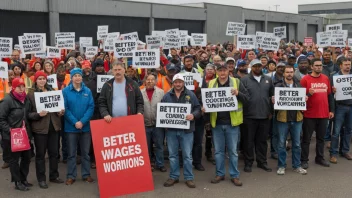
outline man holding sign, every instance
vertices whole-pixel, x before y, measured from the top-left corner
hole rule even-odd
[[[164,96],[161,102],[164,103],[176,103],[191,104],[191,114],[186,115],[184,119],[187,121],[190,121],[190,129],[182,129],[166,128],[166,138],[168,145],[169,156],[170,166],[170,173],[169,178],[164,184],[165,187],[169,187],[179,182],[180,171],[179,156],[178,151],[180,146],[182,151],[184,173],[184,178],[186,181],[186,185],[190,188],[195,188],[194,177],[192,169],[192,156],[193,138],[193,133],[195,130],[195,120],[201,116],[201,108],[197,98],[193,92],[189,90],[185,87],[184,78],[181,74],[176,74],[173,78],[173,88],[168,92]],[[174,112],[178,112],[180,113],[184,111],[180,106],[177,110],[175,107]]]
[[[333,132],[331,137],[330,158],[330,162],[336,164],[337,162],[337,157],[339,149],[339,140],[341,129],[344,130],[341,136],[342,148],[340,148],[342,152],[343,157],[349,160],[352,160],[352,156],[349,154],[352,128],[352,91],[351,87],[352,79],[352,75],[350,75],[351,67],[351,60],[343,57],[340,61],[340,71],[332,77],[334,87],[331,88],[336,97],[335,122],[333,128]]]
[[[235,78],[229,76],[229,71],[228,67],[225,63],[224,65],[217,65],[217,73],[218,77],[210,81],[208,87],[210,88],[231,87],[231,94],[237,96],[235,97],[239,100],[237,104],[237,110],[230,111],[222,110],[218,112],[214,112],[210,113],[210,122],[212,127],[213,139],[215,150],[216,172],[216,177],[210,183],[218,183],[225,178],[225,146],[227,147],[227,151],[230,157],[229,162],[229,171],[232,183],[236,186],[242,186],[242,183],[239,179],[240,173],[238,169],[238,159],[237,146],[240,130],[239,125],[243,123],[243,112],[242,103],[246,103],[249,98],[247,91],[242,84],[239,79]],[[213,95],[210,98],[216,101],[216,98],[221,99],[225,93],[223,91],[215,91],[211,92],[208,92],[207,95]],[[202,103],[206,105],[206,101]],[[231,99],[228,97],[226,98],[229,100]]]

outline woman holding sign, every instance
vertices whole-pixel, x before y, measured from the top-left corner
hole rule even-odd
[[[34,83],[33,89],[29,90],[28,97],[31,103],[31,109],[29,113],[29,118],[32,122],[31,123],[32,130],[34,134],[34,139],[36,151],[36,156],[35,160],[36,168],[36,174],[39,185],[39,187],[45,189],[49,187],[46,183],[46,178],[45,171],[46,173],[45,156],[46,152],[48,152],[49,158],[49,176],[50,182],[57,183],[63,183],[64,181],[59,178],[58,165],[58,159],[59,151],[58,147],[59,137],[59,132],[61,129],[61,122],[60,117],[64,115],[64,110],[57,112],[49,113],[46,111],[37,112],[36,102],[41,102],[35,100],[35,92],[44,92],[55,91],[51,86],[47,84],[47,74],[42,71],[37,71],[34,77]]]
[[[29,139],[31,138],[31,134],[28,121],[28,114],[30,107],[30,103],[28,99],[26,99],[25,84],[23,78],[15,78],[12,82],[12,88],[10,92],[4,99],[0,101],[0,125],[1,131],[4,156],[5,157],[4,161],[8,162],[9,164],[11,176],[11,181],[14,182],[17,190],[28,191],[32,184],[27,182],[27,177],[29,172],[29,168],[31,156],[31,152],[29,144]],[[14,136],[10,135],[16,130],[17,134],[19,129],[22,136]],[[14,146],[18,146],[19,145],[24,145],[26,148],[16,150]],[[17,144],[21,142],[24,144]],[[21,164],[19,162],[21,158]]]

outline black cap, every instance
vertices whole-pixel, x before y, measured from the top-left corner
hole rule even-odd
[[[217,70],[221,69],[222,68],[228,69],[228,67],[226,63],[222,64],[214,64]]]

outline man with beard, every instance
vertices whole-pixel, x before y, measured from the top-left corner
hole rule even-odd
[[[194,59],[192,55],[187,55],[183,58],[184,64],[184,65],[181,71],[182,72],[198,73],[197,69],[193,67],[194,61]]]
[[[237,68],[234,73],[233,77],[236,78],[240,79],[248,74],[248,66],[246,62],[246,61],[239,59],[241,60],[238,60],[237,64]]]
[[[169,62],[173,63],[174,64],[182,63],[181,62],[181,60],[177,53],[177,50],[173,48],[171,50],[170,48],[170,53],[171,57],[168,58]]]
[[[289,54],[291,55],[288,55],[288,62],[287,60],[288,63],[286,64],[293,66],[295,65],[296,61],[296,56],[293,55],[293,54]]]
[[[226,58],[226,64],[228,68],[229,72],[229,75],[232,77],[234,77],[235,69],[235,62],[234,58],[230,57]]]
[[[298,60],[298,70],[295,71],[294,77],[299,81],[306,75],[308,74],[309,61],[308,59],[304,57],[300,57]]]
[[[163,92],[166,93],[171,90],[172,86],[172,80],[174,76],[175,75],[181,71],[181,65],[180,63],[176,64],[170,63],[166,66],[166,76],[162,76],[161,78],[158,78],[157,87],[165,91]]]
[[[201,52],[203,53],[200,53],[198,65],[197,63],[197,67],[198,73],[200,73],[203,78],[204,72],[204,70],[206,66],[209,62],[209,57],[207,53],[205,52]]]

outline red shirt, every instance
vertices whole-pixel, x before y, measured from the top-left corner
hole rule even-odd
[[[328,95],[331,94],[331,88],[329,79],[326,75],[320,74],[320,76],[318,77],[314,77],[310,75],[306,75],[302,78],[300,82],[302,86],[306,88],[306,93],[308,94],[310,88],[314,88],[314,94],[308,98],[307,105],[307,109],[304,113],[304,117],[309,118],[328,118],[329,116],[329,110]]]
[[[146,89],[146,91],[149,101],[151,101],[154,91],[154,89]]]

